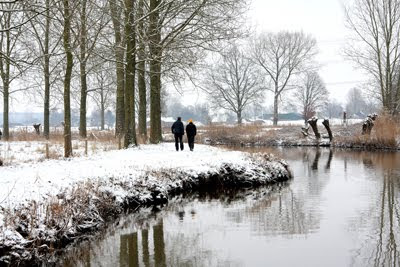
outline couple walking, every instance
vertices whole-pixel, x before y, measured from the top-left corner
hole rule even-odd
[[[181,117],[178,117],[176,121],[172,124],[171,130],[174,135],[175,139],[175,147],[177,152],[179,150],[178,141],[180,145],[180,149],[183,150],[184,148],[183,140],[182,139],[185,132],[183,122],[182,124]],[[186,132],[188,140],[190,151],[193,151],[194,147],[194,139],[197,132],[196,126],[194,125],[192,120],[187,121],[190,123],[186,126]]]

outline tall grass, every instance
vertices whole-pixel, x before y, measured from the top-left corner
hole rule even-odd
[[[275,132],[266,130],[267,128],[263,126],[255,124],[248,124],[244,125],[237,125],[233,126],[215,125],[209,126],[202,128],[203,134],[206,138],[210,140],[212,144],[223,144],[234,145],[261,144],[267,140],[275,136]]]
[[[399,122],[398,118],[395,118],[387,114],[382,114],[384,115],[379,116],[375,123],[371,139],[379,145],[385,147],[398,147],[398,142],[400,131]]]
[[[361,125],[357,125],[359,128],[359,134],[354,136],[339,138],[335,142],[341,146],[352,147],[366,148],[371,149],[399,149],[400,133],[399,118],[397,118],[385,113],[381,113],[378,117],[374,123],[373,129],[370,135],[361,135]]]

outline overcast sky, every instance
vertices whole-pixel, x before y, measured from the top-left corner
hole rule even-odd
[[[344,50],[346,42],[346,38],[352,34],[345,26],[343,4],[352,0],[253,0],[248,14],[249,22],[257,32],[265,31],[276,32],[284,30],[293,31],[302,31],[307,34],[310,34],[316,38],[319,53],[317,57],[318,62],[321,66],[320,73],[330,93],[330,97],[345,103],[347,92],[352,88],[365,82],[367,78],[361,71],[354,68],[353,62],[346,60],[344,56]],[[183,103],[190,104],[203,101],[204,98],[198,93],[194,94],[189,93],[185,93],[183,99]],[[266,105],[272,104],[271,96],[266,96]]]
[[[318,60],[322,67],[320,73],[325,82],[332,97],[341,101],[345,100],[348,90],[361,83],[366,82],[366,78],[361,71],[355,69],[353,63],[345,60],[343,53],[346,39],[351,33],[345,26],[344,12],[341,0],[281,0],[277,1],[269,0],[253,0],[249,16],[255,25],[258,31],[279,31],[281,30],[300,31],[311,34],[317,39],[317,43],[319,50]]]
[[[349,0],[252,0],[252,4],[248,15],[250,23],[258,31],[271,31],[275,32],[283,30],[296,31],[301,30],[314,36],[317,40],[319,51],[318,60],[322,67],[320,73],[326,84],[331,96],[344,103],[348,90],[365,81],[366,77],[359,71],[354,68],[353,63],[345,60],[343,56],[343,51],[346,40],[346,36],[350,34],[348,30],[345,26],[344,14],[342,6],[342,1],[351,1]],[[182,100],[184,104],[191,104],[204,101],[204,96],[198,93],[186,93]],[[32,105],[27,105],[21,101],[12,101],[11,108],[12,111],[24,111],[32,110]],[[41,111],[42,107],[36,104],[35,111]],[[174,92],[170,95],[176,95]],[[268,96],[266,101],[268,104]]]

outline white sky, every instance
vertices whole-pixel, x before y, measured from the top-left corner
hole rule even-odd
[[[281,0],[277,1],[271,0],[253,0],[252,6],[250,12],[250,16],[256,25],[258,31],[275,31],[285,30],[294,31],[300,31],[311,34],[316,38],[319,51],[318,60],[322,67],[320,73],[325,82],[332,97],[344,102],[348,90],[367,80],[361,71],[354,69],[352,62],[346,61],[343,56],[344,47],[346,42],[346,37],[351,34],[345,26],[344,12],[342,5],[343,1],[337,0]]]
[[[268,31],[277,32],[282,30],[297,31],[302,31],[307,34],[311,34],[316,38],[319,52],[317,58],[318,62],[321,66],[320,74],[325,82],[330,93],[330,97],[345,103],[347,92],[352,88],[365,82],[367,78],[360,70],[356,70],[352,62],[345,60],[343,53],[346,42],[346,37],[352,34],[345,26],[344,13],[341,0],[252,0],[252,4],[249,13],[249,18],[250,22],[258,32],[263,31]],[[184,94],[184,103],[194,103],[202,99],[197,94]],[[268,95],[266,101],[268,103]],[[343,0],[347,2],[350,0]]]

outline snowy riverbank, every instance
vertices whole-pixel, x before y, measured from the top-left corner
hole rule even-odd
[[[63,160],[52,160],[36,163],[26,163],[15,166],[1,168],[0,177],[0,224],[0,263],[22,261],[31,264],[30,260],[35,260],[58,248],[61,248],[88,233],[102,228],[106,221],[119,215],[125,210],[147,205],[161,204],[167,202],[168,197],[181,192],[220,186],[225,187],[247,187],[288,180],[290,176],[286,163],[275,159],[268,155],[252,155],[240,152],[228,151],[204,145],[197,145],[194,152],[186,151],[176,152],[173,144],[162,144],[158,145],[147,145],[125,150],[105,152],[88,157]]]

